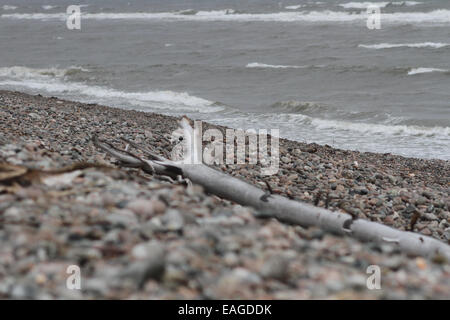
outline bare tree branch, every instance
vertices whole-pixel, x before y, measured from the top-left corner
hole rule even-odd
[[[275,218],[283,222],[298,225],[305,227],[316,226],[334,234],[343,235],[348,235],[360,240],[382,243],[394,243],[399,249],[408,254],[428,257],[443,256],[450,262],[450,246],[438,240],[415,233],[402,231],[377,223],[362,219],[355,219],[347,213],[335,212],[308,204],[288,199],[279,195],[269,194],[265,191],[237,178],[225,174],[203,164],[186,164],[169,160],[159,156],[152,158],[157,160],[145,160],[129,153],[115,148],[107,143],[100,141],[94,136],[94,144],[107,153],[125,163],[138,167],[147,172],[149,167],[153,168],[156,173],[173,177],[181,176],[204,187],[207,192],[243,205],[252,207],[258,210],[258,216]],[[140,147],[127,141],[131,146]],[[183,128],[187,131],[185,123]]]

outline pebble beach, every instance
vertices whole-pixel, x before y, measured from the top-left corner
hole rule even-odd
[[[84,166],[65,175],[65,179],[35,179],[22,183],[0,183],[0,298],[5,299],[450,299],[450,262],[438,258],[430,260],[401,253],[393,244],[364,243],[352,238],[335,236],[319,229],[288,225],[273,219],[260,219],[255,211],[209,194],[199,186],[168,181],[163,177],[148,175],[137,169],[119,167],[115,160],[94,146],[91,139],[94,134],[120,148],[125,147],[122,137],[147,146],[166,157],[172,149],[170,134],[178,127],[177,118],[155,114],[8,91],[0,91],[0,163],[36,170],[55,170],[78,163],[95,163],[97,167]],[[217,165],[217,169],[258,186],[284,196],[387,225],[400,230],[411,230],[450,244],[450,161],[400,157],[387,153],[365,153],[335,149],[326,145],[309,144],[280,139],[280,169],[276,175],[262,176],[258,165]],[[81,290],[67,289],[67,267],[75,264],[81,268]],[[366,284],[368,277],[367,268],[373,264],[381,268],[381,289],[370,290]]]

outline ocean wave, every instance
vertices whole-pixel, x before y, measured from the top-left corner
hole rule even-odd
[[[286,12],[270,13],[231,13],[226,10],[214,11],[199,11],[194,14],[180,14],[180,12],[140,13],[82,13],[82,19],[105,20],[116,20],[114,19],[133,20],[137,19],[146,20],[188,21],[223,22],[329,22],[355,22],[367,20],[368,14],[364,11],[357,13],[353,13],[337,11]],[[428,12],[408,12],[386,13],[381,13],[381,20],[385,23],[401,24],[404,23],[415,23],[450,24],[450,10],[440,9]],[[17,14],[2,14],[1,18],[18,19],[49,20],[64,20],[68,17],[66,13],[39,13]]]
[[[338,5],[346,9],[365,9],[372,6],[376,6],[382,8],[388,7],[391,6],[415,6],[423,3],[424,2],[410,1],[395,1],[391,2],[351,2],[340,4]]]
[[[343,138],[343,142],[351,140],[356,141],[358,146],[365,142],[380,141],[394,141],[403,141],[406,145],[410,147],[411,139],[420,143],[431,143],[441,148],[450,142],[450,127],[435,126],[429,127],[425,126],[394,123],[388,118],[380,122],[376,122],[369,120],[335,119],[326,119],[319,115],[308,115],[301,113],[289,113],[279,112],[277,113],[249,114],[226,119],[219,118],[214,122],[219,123],[223,120],[225,124],[234,127],[257,127],[260,125],[273,128],[280,128],[280,134],[298,140],[303,134],[306,137],[314,136],[314,140],[322,141],[327,137],[332,138],[339,137]],[[378,147],[384,148],[380,144]]]
[[[326,120],[315,118],[311,118],[311,124],[316,126],[319,129],[326,129],[326,128],[365,133],[387,135],[396,135],[419,136],[425,136],[429,137],[436,136],[443,136],[448,137],[450,134],[450,127],[424,127],[418,126],[396,125],[375,124],[365,123],[358,123],[346,121]]]
[[[346,110],[330,105],[324,103],[303,101],[291,100],[286,101],[282,101],[272,104],[269,111],[278,114],[287,114],[302,115],[319,118],[334,119],[342,121],[355,121],[360,122],[364,121],[380,122],[391,125],[401,123],[404,119],[400,117],[395,117],[385,112],[373,111],[363,111],[365,110],[358,111]]]
[[[43,4],[42,9],[46,10],[50,10],[56,8],[57,6],[48,5],[44,5]]]
[[[18,8],[17,6],[9,5],[4,5],[3,4],[2,9],[6,11],[13,10],[17,9]]]
[[[0,68],[0,86],[27,88],[33,90],[44,91],[54,94],[66,94],[72,96],[87,98],[84,100],[112,103],[130,103],[134,105],[142,107],[143,110],[154,109],[171,109],[175,111],[185,110],[191,112],[207,113],[220,111],[225,108],[208,100],[190,95],[184,92],[162,91],[134,92],[127,92],[105,87],[90,85],[83,83],[65,81],[65,76],[69,75],[76,70],[80,70],[83,68],[75,67],[64,69],[53,68],[43,69],[37,69],[18,66],[7,68]]]
[[[272,104],[271,109],[275,112],[256,115],[252,115],[253,121],[271,122],[275,125],[279,125],[291,127],[301,125],[305,128],[312,127],[316,132],[339,133],[347,135],[352,133],[362,136],[406,136],[435,138],[439,141],[445,141],[450,142],[450,127],[443,127],[439,126],[429,127],[405,123],[406,119],[402,117],[397,117],[377,111],[350,111],[341,109],[334,106],[323,104],[324,103],[289,100],[290,101],[282,101]]]
[[[382,43],[378,44],[368,45],[359,44],[358,47],[369,49],[373,49],[377,50],[382,49],[399,48],[403,47],[412,48],[442,48],[448,46],[450,46],[450,44],[446,43],[445,43],[423,42],[425,43],[414,43],[398,44]]]
[[[305,5],[293,5],[289,6],[286,6],[285,9],[292,10],[297,10],[301,8],[307,6]]]
[[[286,113],[296,113],[308,115],[321,114],[330,110],[330,107],[323,104],[318,103],[314,102],[300,101],[290,100],[288,101],[282,101],[274,103],[270,107],[273,111],[279,113],[279,112]]]
[[[74,74],[80,72],[89,72],[90,70],[82,67],[76,66],[72,66],[65,69],[61,69],[53,67],[49,68],[32,68],[21,66],[15,66],[11,67],[0,67],[0,77],[7,77],[28,79],[32,78],[41,77],[53,77],[58,78]]]
[[[385,68],[378,65],[275,65],[253,62],[247,64],[245,68],[264,69],[322,69],[337,73],[346,73],[351,72],[358,73],[377,72],[395,75],[403,75],[406,73],[409,75],[413,75],[422,73],[439,72],[446,73],[450,71],[446,69],[432,68],[427,68],[419,67],[419,68],[399,66],[400,67],[389,67]],[[278,102],[279,106],[293,105],[297,103],[302,104],[304,102],[292,101],[285,102]]]
[[[188,10],[184,10],[173,12],[176,14],[183,15],[187,15],[206,16],[227,15],[237,14],[241,14],[242,12],[232,9],[215,10],[207,11],[199,11],[191,9],[186,9]]]
[[[412,75],[424,73],[439,72],[446,73],[450,71],[446,69],[418,67],[419,68],[399,66],[401,67],[391,67],[385,68],[375,65],[351,65],[347,66],[338,66],[330,67],[330,70],[333,70],[338,73],[355,72],[365,72],[363,73],[372,72],[377,72],[395,75],[404,75],[406,72],[408,75]]]
[[[408,67],[386,67],[378,65],[331,65],[326,67],[329,70],[338,73],[346,73],[350,72],[361,73],[369,73],[367,72],[374,73],[374,72],[385,73],[395,75],[402,75],[412,69]]]
[[[450,137],[450,127],[429,127],[410,125],[393,125],[372,123],[345,121],[347,120],[338,120],[324,119],[301,114],[289,114],[287,117],[287,121],[289,122],[311,126],[318,130],[330,130],[334,131],[336,130],[350,132],[355,132],[360,134],[392,136],[410,136],[433,137],[439,137],[448,140]]]
[[[276,65],[264,64],[256,62],[252,62],[254,63],[248,63],[246,66],[246,68],[263,68],[282,69],[298,69],[307,68],[308,66],[287,65]]]
[[[427,68],[422,67],[418,68],[412,68],[408,73],[408,75],[413,75],[426,73],[439,72],[450,72],[450,70],[445,69],[433,68]]]
[[[298,114],[288,114],[276,113],[231,115],[227,117],[220,113],[221,117],[216,117],[208,120],[209,122],[234,128],[250,129],[269,128],[279,128],[280,137],[292,140],[311,143],[327,144],[337,148],[348,150],[356,150],[362,152],[392,153],[410,157],[417,157],[450,160],[448,149],[450,141],[450,127],[444,127],[440,126],[432,127],[409,125],[399,125],[369,121],[359,122],[342,120],[325,120],[318,117],[314,117]]]

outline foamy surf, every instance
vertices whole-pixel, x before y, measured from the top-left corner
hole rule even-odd
[[[286,6],[285,9],[292,10],[297,10],[301,8],[307,6],[305,5],[293,5],[289,6]]]
[[[56,8],[57,6],[48,5],[44,5],[43,4],[42,9],[46,10],[50,10]]]
[[[337,11],[286,12],[270,13],[234,13],[227,10],[217,10],[215,11],[200,11],[189,14],[183,14],[179,12],[139,13],[82,13],[83,19],[102,20],[159,20],[170,21],[237,22],[340,22],[345,23],[366,21],[368,17],[367,12],[353,13]],[[397,24],[412,23],[443,24],[450,24],[450,10],[440,9],[428,12],[407,12],[385,13],[381,13],[381,20],[385,23]],[[12,14],[2,14],[1,17],[11,19],[52,20],[65,20],[67,17],[66,13],[16,13]]]
[[[434,68],[425,68],[421,67],[419,68],[415,68],[411,69],[408,73],[408,75],[414,75],[426,73],[441,72],[448,72],[450,71],[446,69]]]
[[[0,67],[0,77],[4,77],[21,78],[27,79],[39,77],[53,77],[57,78],[62,77],[73,74],[77,72],[89,72],[90,70],[82,67],[76,66],[72,66],[68,68],[64,69],[60,69],[55,67],[47,68],[32,68],[21,66],[15,66],[11,67]]]
[[[327,120],[305,116],[304,121],[308,122],[319,130],[326,129],[335,129],[366,134],[371,134],[391,136],[405,135],[406,136],[444,137],[448,139],[450,135],[450,127],[425,127],[419,126],[397,125],[392,125],[368,123],[362,123],[334,120]]]
[[[307,68],[307,66],[288,65],[276,65],[266,64],[255,62],[251,62],[253,63],[248,63],[246,66],[246,68],[260,68],[265,69],[263,68],[276,69],[298,69]]]
[[[380,49],[401,48],[430,48],[437,49],[445,47],[450,46],[450,43],[446,43],[422,42],[424,43],[408,43],[398,44],[384,43],[369,45],[359,44],[358,47],[369,49],[380,50]]]
[[[146,111],[166,109],[166,111],[181,112],[181,111],[205,113],[222,111],[224,107],[219,106],[215,103],[208,100],[190,95],[186,92],[160,91],[136,92],[127,92],[101,86],[90,85],[83,83],[67,81],[66,77],[76,70],[87,72],[89,70],[78,67],[74,67],[66,69],[51,68],[45,69],[36,69],[18,66],[6,68],[0,68],[0,86],[11,88],[15,88],[19,87],[41,92],[45,91],[51,94],[58,94],[72,98],[81,99],[85,101],[118,105],[124,104],[137,106]]]
[[[395,124],[395,122],[399,122],[406,119],[397,118],[389,116],[383,121],[379,123],[372,123],[364,121],[358,121],[343,119],[325,119],[321,116],[326,113],[330,114],[334,114],[334,118],[339,117],[352,115],[353,118],[359,118],[359,114],[372,114],[369,112],[358,112],[354,114],[326,105],[314,102],[288,101],[283,101],[273,104],[271,108],[277,111],[274,116],[284,119],[289,123],[305,124],[310,125],[319,130],[326,129],[334,129],[369,134],[425,136],[430,137],[438,136],[450,139],[450,127],[428,127],[411,125]],[[266,114],[261,117],[267,117]]]
[[[9,5],[3,5],[2,8],[3,10],[8,11],[16,10],[18,8],[17,6]]]
[[[450,155],[447,150],[450,142],[450,127],[442,127],[438,126],[430,127],[396,124],[361,122],[320,118],[320,116],[311,116],[298,113],[266,113],[264,114],[241,114],[230,117],[213,118],[208,120],[214,123],[242,129],[253,128],[280,128],[280,137],[305,142],[312,142],[331,145],[335,147],[361,151],[379,152],[383,153],[389,152],[406,156],[415,156],[420,153],[421,157],[446,159],[450,160]],[[386,141],[393,142],[386,145]]]
[[[415,6],[423,3],[424,2],[410,1],[395,1],[391,2],[351,2],[340,4],[338,5],[346,9],[367,9],[368,7],[372,7],[376,6],[377,7],[384,8],[390,6]]]

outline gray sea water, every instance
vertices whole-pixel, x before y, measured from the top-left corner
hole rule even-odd
[[[450,0],[395,1],[371,1],[381,7],[381,30],[371,30],[366,27],[368,1],[334,0],[311,1],[299,0],[280,1],[260,0],[142,0],[130,1],[104,0],[79,2],[47,0],[22,1],[0,0],[0,89],[8,89],[173,115],[185,115],[237,128],[279,128],[281,137],[360,151],[387,152],[413,157],[450,159]],[[66,7],[73,4],[81,4],[81,30],[69,30],[66,25]]]

